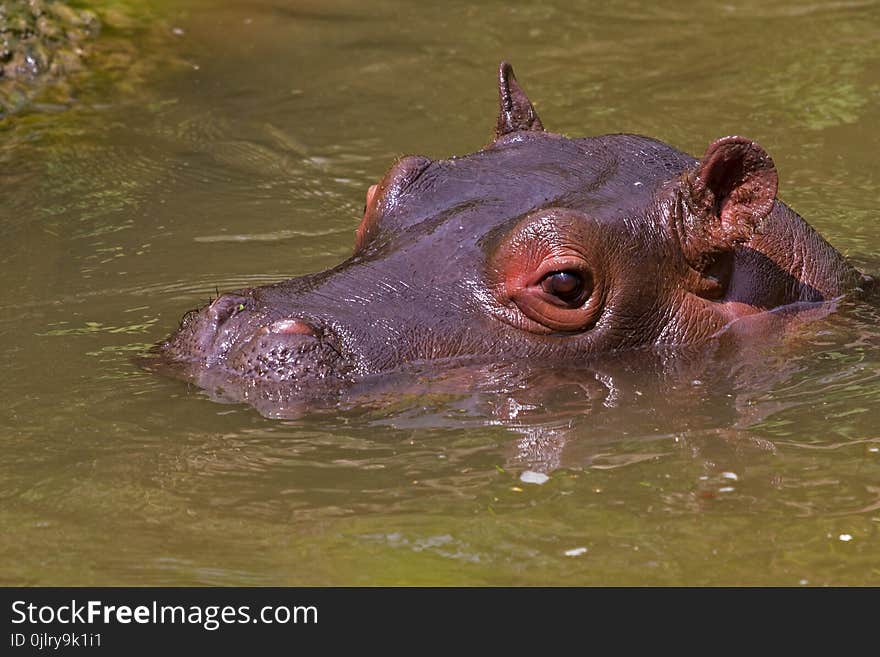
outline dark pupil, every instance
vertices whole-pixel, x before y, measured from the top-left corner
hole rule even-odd
[[[583,289],[583,282],[580,276],[575,273],[565,271],[549,273],[542,281],[542,287],[545,292],[564,300],[571,300],[580,295]]]

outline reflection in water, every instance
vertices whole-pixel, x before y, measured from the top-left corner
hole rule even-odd
[[[0,305],[0,354],[4,363],[0,479],[0,583],[14,584],[880,584],[878,311],[874,302],[848,304],[768,345],[756,326],[731,326],[738,350],[615,358],[565,369],[516,364],[473,364],[407,371],[363,385],[322,405],[263,412],[136,369],[131,357],[172,330],[183,312],[222,291],[328,268],[350,253],[365,191],[397,156],[414,151],[438,157],[469,152],[488,138],[495,102],[492,69],[503,56],[518,66],[545,119],[571,136],[632,130],[695,152],[722,134],[744,133],[767,145],[782,173],[781,196],[868,272],[879,272],[875,167],[878,113],[875,3],[729,3],[723,8],[625,2],[455,5],[442,4],[189,1],[166,9],[168,24],[183,29],[163,55],[178,63],[141,94],[85,89],[68,112],[23,114],[0,126],[4,300]]]
[[[291,420],[297,427],[344,417],[359,424],[403,430],[430,431],[497,426],[513,436],[504,446],[504,469],[550,473],[560,468],[591,468],[608,470],[658,458],[685,447],[697,458],[706,445],[722,444],[734,452],[777,454],[776,441],[751,433],[756,426],[782,426],[776,418],[805,404],[804,380],[819,389],[814,393],[827,406],[832,392],[876,381],[876,367],[840,368],[833,359],[824,374],[814,363],[838,347],[831,335],[871,352],[878,347],[877,322],[867,324],[859,314],[877,317],[873,304],[848,305],[844,313],[827,315],[836,306],[829,303],[786,319],[787,333],[777,327],[778,341],[767,341],[772,334],[761,333],[762,341],[753,341],[755,327],[739,327],[711,345],[669,350],[643,350],[612,354],[578,367],[554,364],[465,362],[425,363],[360,381],[351,388],[304,400],[278,386],[245,384],[199,377],[198,384],[214,402],[235,403],[244,400],[268,417]],[[620,442],[640,444],[638,452],[618,451]],[[859,411],[847,395],[847,417]],[[768,319],[755,317],[755,322],[766,331]],[[793,319],[813,322],[791,327]],[[789,389],[794,384],[798,389],[794,396]]]

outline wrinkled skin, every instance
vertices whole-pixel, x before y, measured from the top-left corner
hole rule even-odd
[[[156,348],[148,366],[253,401],[248,391],[260,390],[261,407],[348,387],[363,379],[419,362],[460,360],[586,363],[599,354],[705,345],[731,330],[759,338],[785,324],[795,310],[814,308],[872,284],[789,208],[776,198],[777,172],[763,148],[743,137],[728,137],[712,143],[700,161],[647,136],[617,135],[572,139],[547,132],[506,63],[499,72],[500,110],[494,140],[480,151],[464,157],[433,161],[423,157],[403,157],[368,194],[365,214],[357,231],[355,252],[347,261],[325,272],[224,295],[184,317],[179,329]]]

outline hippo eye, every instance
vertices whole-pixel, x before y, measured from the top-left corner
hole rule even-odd
[[[582,273],[577,271],[569,271],[553,271],[546,275],[540,282],[541,288],[546,294],[563,302],[567,305],[577,305],[584,300],[585,293],[587,290],[587,284]]]
[[[537,334],[580,334],[591,330],[601,318],[607,295],[608,278],[602,236],[599,223],[580,212],[564,208],[543,208],[521,218],[499,241],[488,262],[487,280],[498,303],[497,316],[515,327]]]

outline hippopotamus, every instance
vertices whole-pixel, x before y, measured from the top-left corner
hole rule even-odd
[[[738,135],[713,140],[699,160],[657,139],[631,134],[573,138],[547,131],[509,64],[502,62],[498,74],[499,112],[492,141],[472,154],[437,161],[417,154],[400,158],[366,194],[365,211],[356,230],[352,256],[327,271],[221,294],[206,306],[185,314],[177,330],[153,349],[152,366],[207,387],[276,390],[289,400],[343,387],[417,363],[521,361],[572,366],[602,354],[672,349],[711,342],[745,319],[789,309],[808,308],[866,288],[872,283],[777,196],[778,174],[772,158],[756,142]]]

